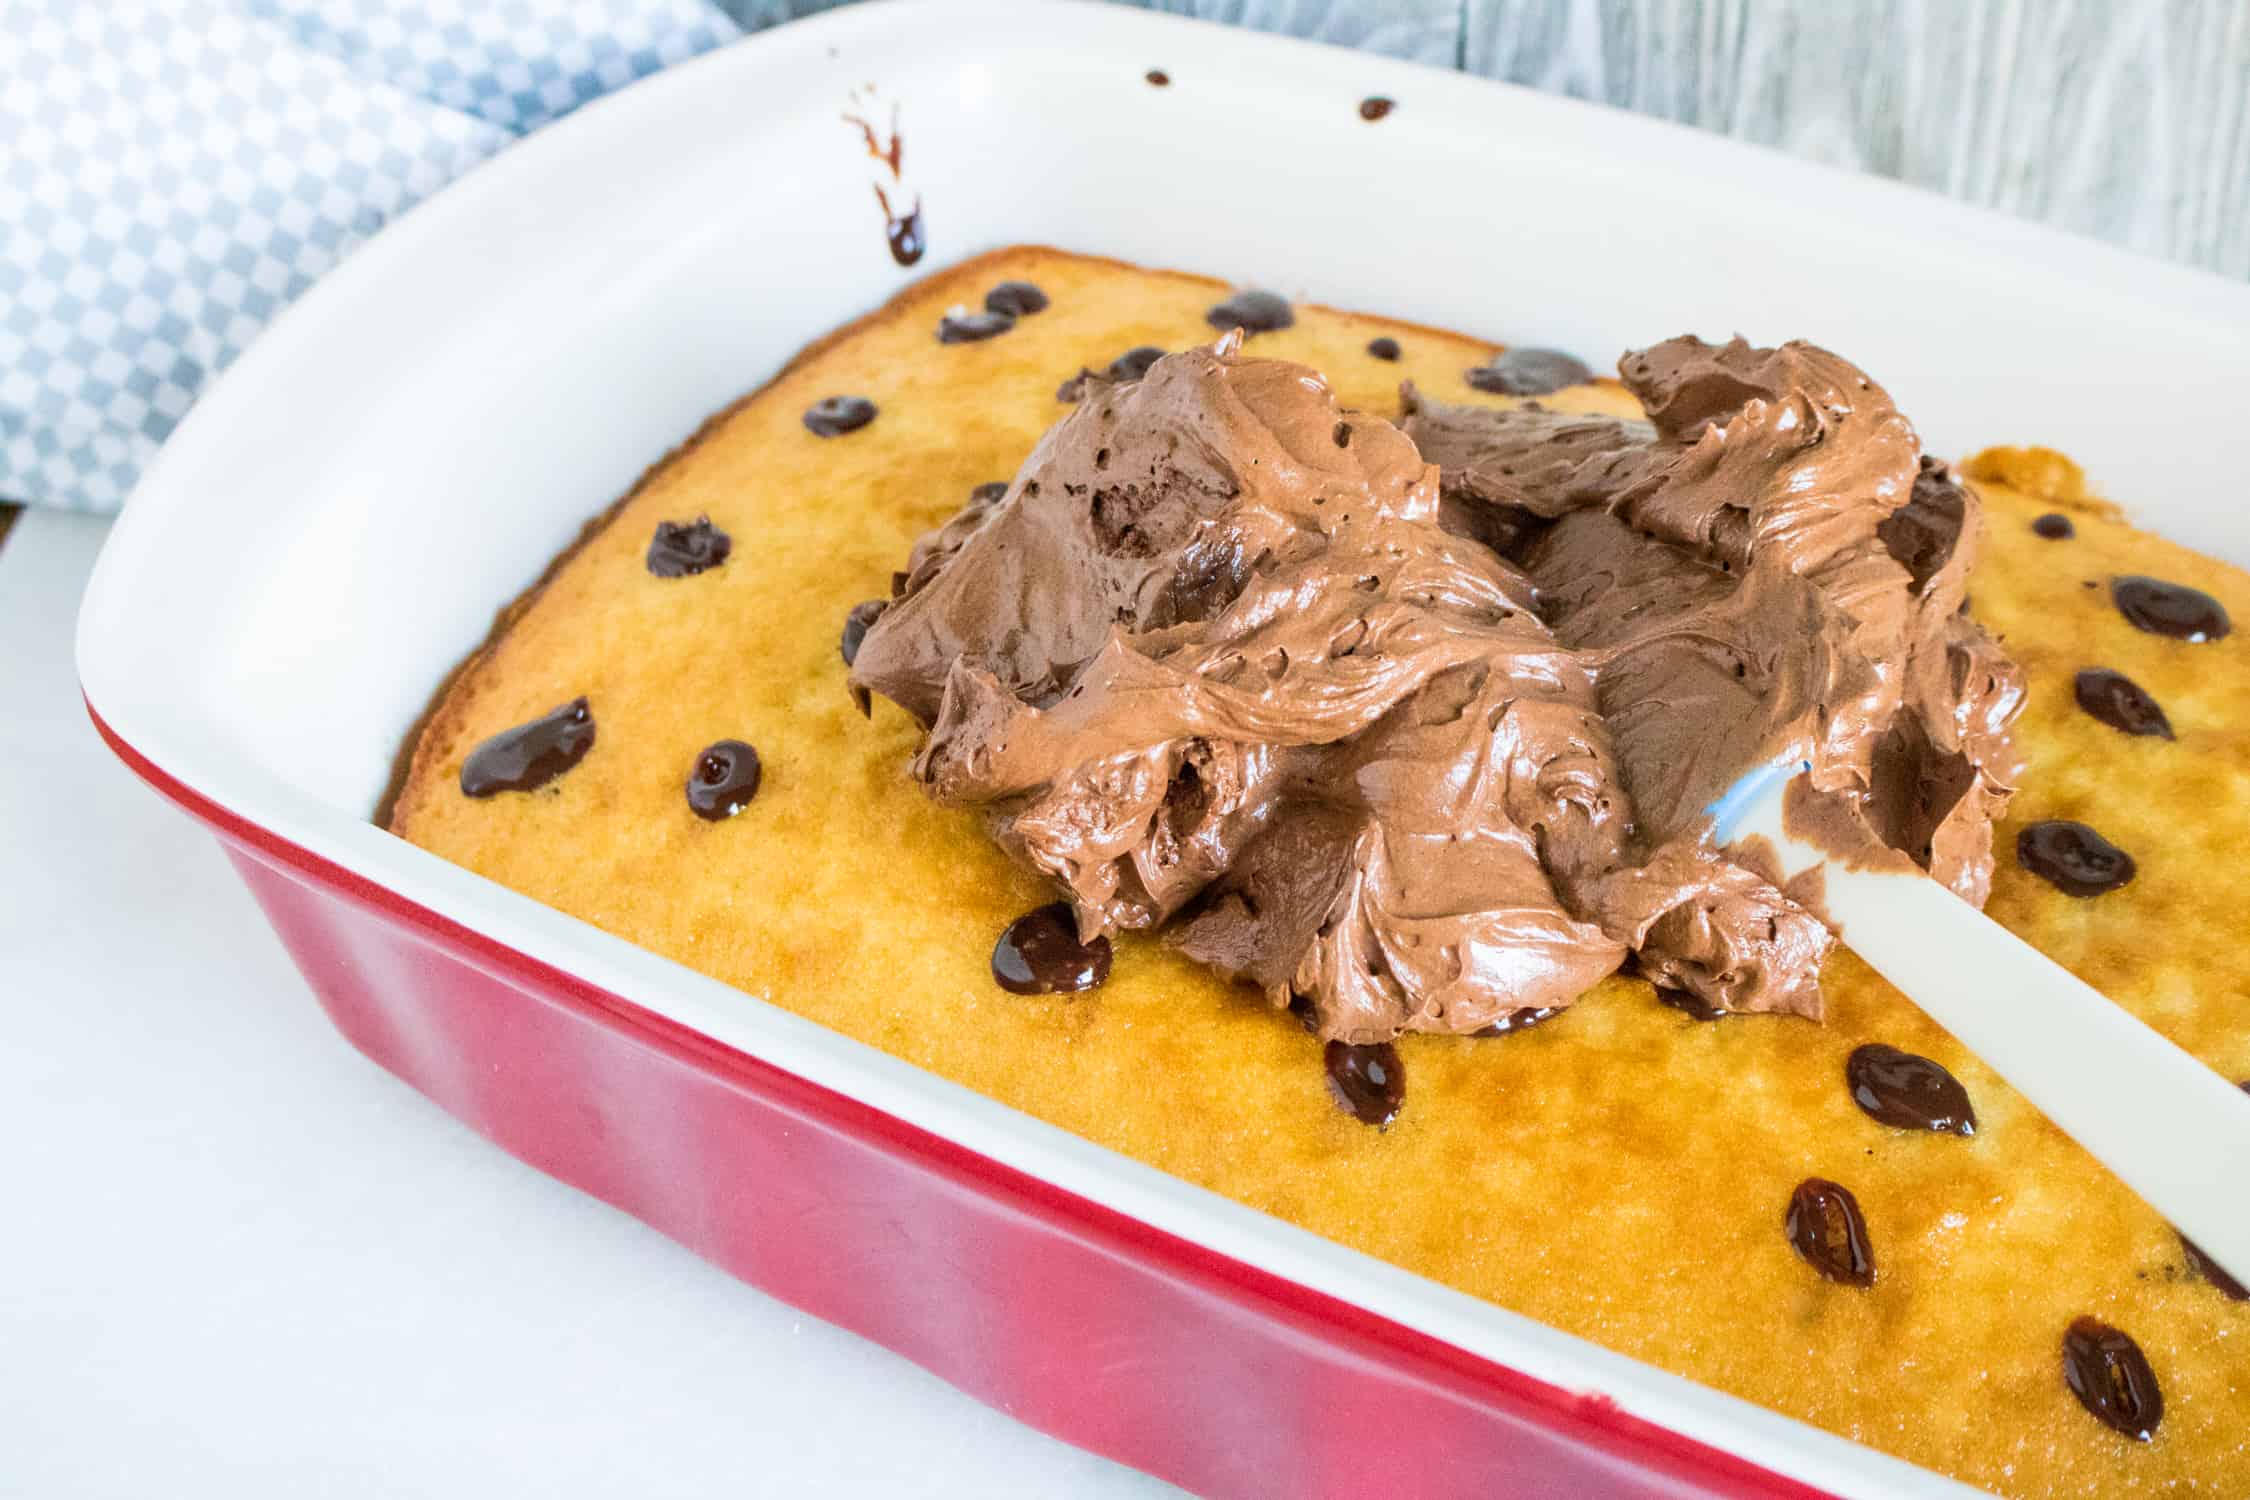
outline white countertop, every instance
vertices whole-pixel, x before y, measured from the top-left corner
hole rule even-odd
[[[11,1032],[0,1046],[0,1135],[11,1188],[0,1221],[0,1493],[51,1497],[327,1496],[1024,1495],[1091,1497],[1170,1493],[1155,1481],[1035,1434],[868,1342],[810,1319],[728,1277],[637,1222],[505,1156],[355,1052],[333,1031],[212,839],[116,763],[86,723],[69,658],[77,597],[105,529],[88,518],[30,511],[0,547],[0,1000]]]

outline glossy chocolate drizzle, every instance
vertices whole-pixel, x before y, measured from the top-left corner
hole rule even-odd
[[[694,576],[724,564],[731,552],[731,537],[704,517],[690,523],[659,522],[646,554],[646,568],[654,577],[666,579]]]
[[[1947,1069],[1931,1059],[1877,1042],[1856,1048],[1847,1061],[1845,1073],[1853,1099],[1864,1112],[1881,1123],[1900,1128],[1973,1136],[1976,1130],[1976,1117],[1965,1089]]]
[[[1019,995],[1077,993],[1099,986],[1110,975],[1113,949],[1107,936],[1081,942],[1075,916],[1068,902],[1053,902],[1035,909],[1009,924],[994,947],[990,963],[995,981],[1004,989]]]
[[[2067,1385],[2085,1409],[2110,1428],[2135,1441],[2150,1442],[2163,1417],[2164,1405],[2159,1383],[2143,1352],[2130,1336],[2092,1317],[2079,1317],[2069,1327],[2062,1340],[2063,1377]]]
[[[861,396],[841,395],[823,398],[807,409],[802,416],[803,425],[817,436],[831,438],[843,435],[863,427],[875,419],[879,411],[874,403]]]
[[[686,797],[692,811],[705,820],[720,821],[740,813],[756,795],[763,777],[760,758],[755,748],[745,742],[730,739],[716,742],[700,752],[686,782]]]
[[[1381,1128],[1394,1120],[1403,1104],[1405,1088],[1404,1070],[1395,1048],[1391,1043],[1357,1044],[1331,1040],[1324,1046],[1324,1061],[1332,1088],[1342,1106],[1364,1124]]]
[[[1033,315],[1045,310],[1051,303],[1041,288],[1030,282],[1010,280],[999,283],[986,293],[984,304],[987,311],[1015,318]]]
[[[588,699],[582,696],[536,719],[503,731],[484,741],[466,759],[458,777],[462,791],[471,798],[484,798],[508,791],[530,791],[557,779],[581,761],[594,745],[596,730]]]
[[[978,342],[993,338],[1012,329],[1016,318],[1010,313],[988,310],[946,314],[941,320],[937,332],[937,340],[942,344]]]
[[[1844,1186],[1825,1179],[1807,1178],[1793,1191],[1783,1226],[1793,1249],[1823,1276],[1845,1285],[1866,1288],[1876,1279],[1876,1267],[1865,1219],[1855,1198]]]
[[[2075,698],[2080,708],[2092,717],[2128,735],[2174,739],[2174,733],[2166,714],[2153,697],[2124,674],[2109,669],[2089,668],[2077,673],[2074,684]]]
[[[2215,641],[2231,633],[2231,619],[2219,601],[2198,589],[2136,574],[2112,579],[2112,599],[2127,621],[2143,631],[2195,643]]]
[[[2074,897],[2089,898],[2127,885],[2137,873],[2134,859],[2086,824],[2068,820],[2048,820],[2024,826],[2018,836],[2018,858],[2022,867]]]

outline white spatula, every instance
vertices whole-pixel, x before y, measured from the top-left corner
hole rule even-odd
[[[1852,869],[1820,848],[1789,836],[1782,823],[1783,791],[1801,768],[1792,763],[1750,772],[1711,808],[1718,845],[1759,835],[1777,851],[1787,876],[1822,867],[1826,910],[1849,947],[2007,1081],[2235,1278],[2250,1283],[2250,1096],[1941,885],[1921,875]]]

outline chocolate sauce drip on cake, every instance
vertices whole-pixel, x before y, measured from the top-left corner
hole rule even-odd
[[[1342,1106],[1364,1124],[1381,1128],[1395,1119],[1402,1105],[1405,1088],[1404,1070],[1395,1048],[1391,1043],[1357,1044],[1331,1040],[1324,1047],[1324,1060],[1331,1085]]]
[[[2032,528],[2038,536],[2051,540],[2071,539],[2075,534],[2074,524],[2068,516],[2058,512],[2050,512],[2037,517],[2032,523]]]
[[[712,821],[728,819],[741,811],[756,796],[762,777],[761,761],[755,748],[744,742],[730,739],[717,742],[700,752],[686,782],[686,798],[692,810],[700,817]]]
[[[2214,597],[2194,588],[2138,575],[2114,578],[2110,586],[2114,602],[2130,624],[2143,631],[2195,643],[2215,641],[2231,633],[2231,621],[2224,607]]]
[[[1548,394],[1592,380],[1594,372],[1578,358],[1559,350],[1535,348],[1512,348],[1499,353],[1482,366],[1467,371],[1464,378],[1472,388],[1489,393],[1516,396],[1534,396]]]
[[[2235,1301],[2250,1301],[2250,1288],[2214,1261],[2185,1235],[2180,1235],[2180,1240],[2187,1263],[2192,1271],[2207,1281],[2227,1299]]]
[[[2139,1442],[2150,1441],[2162,1419],[2164,1403],[2158,1381],[2143,1352],[2130,1336],[2092,1317],[2079,1317],[2069,1327],[2062,1340],[2063,1376],[2067,1385],[2087,1411],[2112,1429]]]
[[[986,294],[983,305],[990,312],[1016,318],[1032,315],[1045,310],[1051,304],[1043,290],[1033,283],[1012,280],[999,283]]]
[[[847,667],[855,662],[861,645],[869,629],[888,607],[888,601],[871,599],[855,605],[848,613],[840,636],[840,653]]]
[[[463,763],[459,780],[463,793],[475,799],[510,791],[530,791],[551,782],[573,768],[589,752],[595,740],[596,728],[587,697],[580,697],[538,718],[495,735],[478,746]]]
[[[1523,1007],[1507,1013],[1492,1023],[1472,1033],[1475,1037],[1498,1037],[1527,1029],[1560,1015],[1567,1007],[1550,1007]]]
[[[991,969],[996,982],[1011,993],[1029,995],[1081,992],[1100,985],[1109,976],[1113,952],[1108,937],[1097,937],[1090,942],[1080,941],[1075,917],[1069,903],[1056,902],[1037,908],[1016,920],[1003,932],[991,955]]]
[[[1854,1196],[1844,1187],[1827,1179],[1807,1178],[1793,1192],[1783,1226],[1793,1249],[1823,1276],[1840,1283],[1862,1288],[1872,1285],[1877,1272],[1865,1220]]]
[[[1396,362],[1401,356],[1401,347],[1397,339],[1387,336],[1380,336],[1370,341],[1366,347],[1366,352],[1374,358],[1388,362]]]
[[[2128,884],[2137,871],[2133,858],[2086,824],[2068,820],[2048,820],[2025,826],[2018,836],[2018,856],[2020,865],[2070,895],[2083,898],[2100,895]]]
[[[942,344],[957,344],[988,340],[1012,329],[1016,320],[1011,314],[987,310],[942,317],[936,339]]]
[[[1934,1060],[1880,1043],[1870,1043],[1855,1049],[1846,1063],[1846,1078],[1854,1101],[1871,1118],[1894,1127],[1973,1136],[1977,1127],[1974,1112],[1965,1089],[1948,1070]]]
[[[1387,116],[1395,107],[1395,101],[1383,96],[1369,96],[1361,101],[1358,107],[1358,111],[1362,119],[1369,122],[1379,121]]]
[[[2161,706],[2142,688],[2125,675],[2109,669],[2091,668],[2078,672],[2074,683],[2076,700],[2081,709],[2094,718],[2128,735],[2174,739],[2174,732]]]
[[[806,409],[802,419],[804,426],[816,435],[825,438],[833,438],[862,428],[875,419],[878,409],[874,403],[861,396],[840,395],[824,398]]]
[[[646,568],[656,578],[670,579],[696,575],[724,564],[731,552],[731,537],[716,527],[705,517],[690,523],[659,522],[646,555]]]
[[[1223,332],[1239,326],[1246,334],[1253,335],[1288,328],[1294,324],[1293,308],[1287,300],[1274,293],[1257,290],[1241,290],[1207,310],[1206,322]]]

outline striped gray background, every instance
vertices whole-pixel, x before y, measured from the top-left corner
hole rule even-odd
[[[1662,116],[1842,166],[1888,175],[1985,205],[2240,278],[2250,278],[2250,0],[1116,0],[1384,52]],[[749,28],[839,3],[835,0],[719,0]]]

